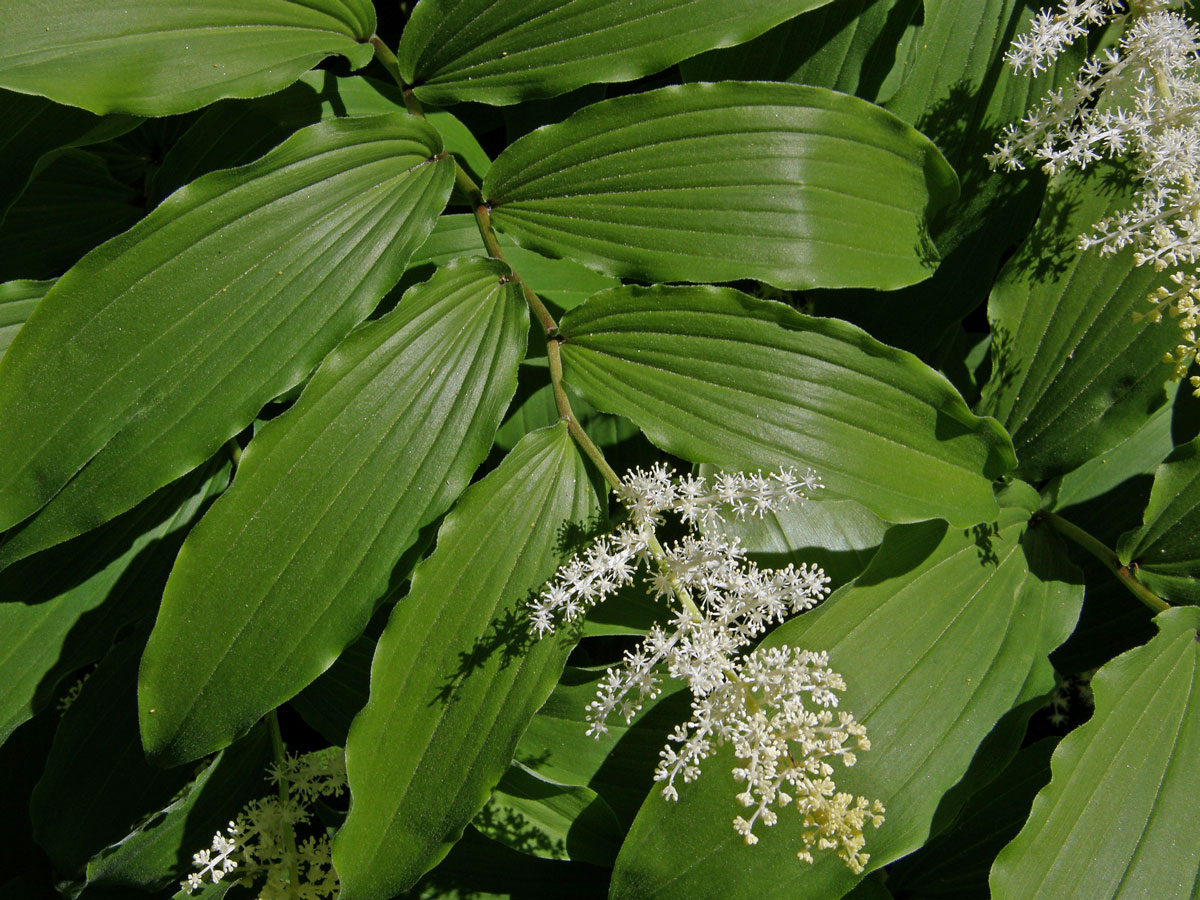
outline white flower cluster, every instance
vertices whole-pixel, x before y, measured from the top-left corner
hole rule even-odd
[[[1041,11],[1027,34],[1015,39],[1006,57],[1016,71],[1037,74],[1090,28],[1110,21],[1125,27],[1118,44],[1087,60],[1068,85],[1050,92],[1018,124],[1010,125],[988,159],[993,168],[1020,169],[1031,159],[1050,175],[1073,167],[1081,170],[1102,159],[1127,159],[1140,186],[1131,206],[1094,224],[1092,233],[1080,236],[1079,247],[1111,255],[1131,246],[1136,265],[1151,264],[1157,271],[1200,263],[1200,31],[1184,13],[1170,9],[1171,0],[1130,0],[1128,13],[1119,0],[1063,0],[1056,13]],[[1159,322],[1165,309],[1177,318],[1185,336],[1167,360],[1176,366],[1176,377],[1182,377],[1199,351],[1192,288],[1177,280],[1182,290],[1161,289],[1147,297],[1154,309],[1144,317]],[[1191,379],[1200,396],[1200,378]]]
[[[199,871],[191,873],[181,886],[190,895],[209,883],[219,883],[237,869],[236,882],[247,886],[261,880],[258,900],[331,900],[338,892],[338,879],[332,863],[328,836],[310,837],[296,843],[295,827],[308,823],[311,817],[309,808],[319,797],[341,795],[346,787],[344,759],[340,748],[332,748],[301,755],[289,755],[281,766],[272,766],[268,772],[272,781],[286,786],[286,801],[277,795],[250,801],[224,831],[214,835],[211,848],[195,853],[192,861]]]
[[[215,884],[220,882],[225,876],[237,868],[238,862],[230,857],[237,849],[238,826],[230,820],[226,835],[218,832],[213,837],[211,848],[202,850],[192,855],[193,864],[200,871],[189,874],[187,880],[181,884],[185,891],[190,894],[202,887],[206,876]]]
[[[541,636],[582,617],[590,607],[632,581],[641,567],[653,592],[674,608],[668,625],[654,624],[637,648],[627,651],[621,665],[608,669],[588,710],[589,734],[597,738],[607,732],[607,718],[615,712],[627,722],[660,692],[664,676],[687,682],[691,693],[693,717],[672,733],[655,774],[667,799],[677,799],[676,777],[687,783],[698,777],[702,763],[720,744],[733,744],[738,763],[732,774],[747,786],[737,800],[754,812],[734,820],[735,830],[754,845],[754,824],[774,825],[778,817],[773,807],[795,805],[805,818],[805,845],[798,858],[812,863],[811,849],[835,849],[856,873],[865,866],[863,827],[883,823],[883,805],[836,791],[830,759],[854,766],[855,752],[870,749],[865,730],[848,712],[833,713],[845,683],[829,666],[827,654],[782,647],[744,651],[773,624],[814,605],[829,594],[828,579],[820,568],[806,565],[764,570],[747,560],[738,542],[714,531],[727,517],[746,518],[784,509],[822,487],[813,472],[798,477],[790,468],[767,475],[718,474],[712,482],[657,466],[625,475],[620,496],[630,519],[566,563],[531,606],[532,628]],[[705,533],[690,533],[668,548],[659,546],[654,531],[668,512]]]

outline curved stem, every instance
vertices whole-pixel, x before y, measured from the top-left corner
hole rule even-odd
[[[1139,582],[1131,569],[1121,563],[1116,553],[1087,532],[1065,519],[1049,511],[1041,510],[1034,517],[1048,524],[1061,534],[1087,551],[1096,558],[1117,577],[1128,590],[1150,609],[1156,613],[1169,609],[1170,605],[1156,594]]]
[[[610,466],[601,450],[591,439],[574,414],[564,387],[561,356],[562,339],[558,333],[558,324],[542,301],[510,264],[515,279],[519,284],[527,304],[545,331],[552,390],[559,415],[567,421],[568,431],[580,449],[596,467],[612,489],[619,492],[622,485],[620,477]],[[491,210],[479,186],[455,159],[455,184],[470,202],[478,229],[489,256],[507,263],[491,221]],[[676,597],[688,613],[697,621],[702,621],[703,615],[688,592],[670,572],[665,551],[653,533],[648,540],[650,552],[660,570],[666,574]],[[400,75],[394,54],[376,37],[372,37],[371,42],[379,59],[388,69],[404,91],[406,105],[413,114],[424,117],[420,104]]]

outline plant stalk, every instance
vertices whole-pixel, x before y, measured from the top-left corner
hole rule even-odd
[[[1170,608],[1168,603],[1140,582],[1130,568],[1122,564],[1117,554],[1097,539],[1069,521],[1047,510],[1043,510],[1036,513],[1036,518],[1047,523],[1059,533],[1087,551],[1097,559],[1116,576],[1126,588],[1153,612],[1158,613]]]
[[[619,492],[622,485],[620,477],[610,466],[601,450],[591,439],[574,414],[564,387],[561,356],[562,339],[558,333],[558,324],[541,300],[510,263],[509,267],[520,286],[525,300],[545,332],[551,383],[557,410],[568,426],[568,431],[581,450],[596,467],[612,489]],[[470,202],[478,229],[489,256],[507,263],[491,221],[490,208],[479,186],[455,159],[455,184]],[[665,551],[654,534],[650,534],[648,541],[650,552],[660,570],[666,573],[676,598],[696,621],[703,621],[703,615],[690,595],[670,572]],[[379,59],[392,74],[404,92],[406,106],[414,115],[425,117],[421,105],[401,78],[395,56],[376,36],[370,40]]]

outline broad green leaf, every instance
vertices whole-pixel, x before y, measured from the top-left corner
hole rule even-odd
[[[896,49],[912,17],[920,5],[920,0],[840,0],[820,6],[772,29],[741,47],[713,51],[683,62],[679,68],[687,81],[753,80],[782,81],[825,87],[875,101],[877,92],[895,61]]]
[[[585,108],[562,123],[537,130],[512,144],[497,158],[483,183],[495,224],[524,246],[587,263],[608,274],[653,281],[728,281],[752,277],[783,288],[846,287],[895,288],[925,279],[937,265],[937,252],[929,238],[926,217],[955,197],[958,180],[932,143],[877,106],[825,89],[786,84],[728,82],[715,85],[682,85],[606,101]]]
[[[138,119],[126,117],[100,118],[81,109],[57,104],[43,98],[0,90],[0,164],[6,175],[0,187],[0,223],[13,202],[21,193],[32,176],[57,150],[104,140],[137,125]]]
[[[46,769],[33,793],[29,811],[35,837],[53,861],[58,872],[66,877],[79,878],[91,856],[128,835],[137,821],[161,808],[193,778],[188,769],[163,770],[151,766],[142,755],[137,724],[136,681],[142,641],[135,637],[114,646],[84,684],[78,696],[64,714],[46,762]]]
[[[959,197],[935,218],[931,233],[944,258],[933,278],[890,296],[866,291],[840,292],[812,297],[815,313],[847,319],[899,347],[913,351],[937,367],[945,366],[946,345],[958,331],[957,323],[986,300],[1002,261],[1028,232],[1041,205],[1045,179],[1039,172],[992,172],[985,159],[1007,124],[1017,121],[1048,90],[1066,85],[1083,58],[1070,47],[1038,78],[1015,74],[1001,59],[1013,35],[1027,31],[1036,6],[1020,0],[929,0],[901,86],[890,92],[884,107],[928,136],[947,157],[962,182]]]
[[[6,26],[0,34],[0,86],[100,113],[117,112],[161,116],[195,109],[225,97],[251,97],[278,91],[328,55],[344,55],[356,69],[370,61],[374,49],[366,42],[375,29],[375,11],[369,0],[197,0],[48,0],[33,4],[20,0],[1,0],[0,15]]]
[[[904,69],[903,78],[896,92],[885,100],[887,108],[911,123],[926,122],[936,117],[952,118],[952,103],[966,104],[972,117],[977,117],[984,107],[1002,98],[988,89],[988,82],[1008,80],[1002,72],[1007,66],[1002,57],[1014,35],[1026,27],[1033,10],[1020,0],[923,0],[923,22],[915,46],[917,51]],[[960,137],[970,139],[968,123],[963,121],[955,127]],[[1033,79],[1021,76],[1027,84]]]
[[[611,808],[592,789],[578,785],[563,785],[541,778],[519,763],[514,763],[504,774],[485,805],[473,821],[473,826],[486,836],[523,853],[544,858],[580,860],[611,867],[624,834]]]
[[[1096,709],[1091,719],[1061,741],[1051,760],[1053,778],[1038,796],[1023,830],[999,855],[991,872],[991,896],[997,900],[1128,900],[1153,897],[1157,900],[1188,900],[1197,896],[1200,834],[1195,827],[1193,778],[1200,764],[1200,719],[1193,701],[1200,692],[1200,610],[1190,607],[1167,610],[1155,618],[1160,633],[1145,646],[1127,652],[1103,666],[1092,679]]]
[[[525,438],[495,471],[470,489],[442,524],[435,553],[415,571],[409,596],[397,605],[380,640],[372,668],[370,700],[351,728],[346,750],[353,806],[334,844],[334,860],[341,879],[343,900],[384,900],[409,887],[444,856],[482,806],[508,766],[523,730],[554,687],[571,643],[562,637],[535,642],[529,636],[525,604],[571,549],[560,545],[565,528],[597,514],[597,502],[582,461],[562,423]]]
[[[399,560],[424,525],[443,512],[462,491],[487,452],[515,386],[516,370],[527,340],[528,318],[520,293],[504,263],[480,260],[442,269],[432,280],[409,291],[392,313],[356,331],[327,358],[292,409],[263,428],[246,448],[233,486],[189,535],[173,569],[143,661],[139,694],[143,738],[148,753],[164,763],[181,762],[221,748],[322,673],[364,629]]]
[[[16,334],[40,301],[53,285],[54,281],[19,280],[0,284],[0,359],[8,348]]]
[[[1052,508],[1070,518],[1075,514],[1090,522],[1088,531],[1105,543],[1115,543],[1124,532],[1139,526],[1155,473],[1161,463],[1175,448],[1173,437],[1174,404],[1167,404],[1155,411],[1137,431],[1089,459],[1079,467],[1053,480],[1042,489],[1043,494],[1052,500]],[[1184,382],[1167,389],[1178,396],[1189,389]]]
[[[0,279],[49,279],[61,275],[95,247],[134,225],[146,212],[133,188],[116,180],[101,158],[92,152],[76,149],[65,149],[56,155],[37,175],[10,208],[0,228]]]
[[[795,15],[823,4],[828,0],[638,0],[615,3],[605,0],[424,0],[415,8],[397,50],[401,73],[422,101],[441,105],[470,100],[502,105],[560,94],[591,83],[629,81],[660,70],[702,51],[742,43]]]
[[[629,287],[601,293],[564,317],[560,328],[565,381],[599,409],[629,417],[661,448],[689,460],[742,470],[787,465],[815,468],[827,486],[821,497],[853,499],[887,521],[914,521],[939,516],[964,527],[993,518],[997,509],[991,483],[1012,465],[1008,438],[994,421],[974,417],[948,382],[909,354],[888,348],[846,322],[806,317],[781,304],[757,300],[731,289],[662,286],[648,289]]]
[[[603,798],[618,816],[624,831],[632,821],[653,785],[653,772],[670,730],[687,718],[689,695],[676,685],[668,685],[665,694],[646,704],[629,725],[616,716],[608,724],[609,734],[599,741],[588,735],[587,704],[595,698],[603,670],[588,670],[568,667],[551,695],[530,722],[515,751],[514,760],[538,775],[556,783],[586,785]]]
[[[1078,611],[1081,591],[1052,536],[1043,529],[1026,530],[1029,510],[1007,507],[995,524],[964,531],[933,522],[893,528],[864,574],[813,611],[783,624],[764,640],[766,646],[790,645],[830,651],[830,664],[848,683],[840,704],[865,724],[873,745],[850,770],[838,765],[834,777],[840,790],[881,800],[887,806],[887,822],[866,834],[870,870],[912,852],[926,841],[941,796],[964,776],[980,743],[1005,712],[1051,689],[1054,675],[1045,656],[1068,635]],[[762,830],[758,845],[747,848],[730,823],[741,807],[734,798],[743,788],[731,776],[734,754],[728,745],[706,761],[698,782],[681,786],[677,805],[652,792],[629,833],[613,874],[612,900],[695,897],[818,900],[841,896],[859,880],[833,853],[823,853],[811,867],[795,860],[804,824],[795,810],[780,810],[776,827]]]
[[[380,603],[362,635],[344,650],[330,668],[289,701],[289,705],[299,713],[304,720],[332,745],[344,747],[352,720],[365,705],[369,696],[370,670],[378,639],[396,600],[407,593],[412,570],[427,554],[433,544],[440,521],[435,520],[424,527],[393,569],[386,595]]]
[[[432,129],[410,116],[394,115],[329,121],[302,130],[266,157],[241,169],[211,173],[176,193],[131,230],[98,248],[61,278],[26,323],[0,364],[0,528],[10,527],[50,503],[0,550],[0,565],[94,527],[196,466],[253,420],[262,405],[299,382],[369,312],[398,279],[412,250],[424,240],[449,194],[453,169]]]
[[[989,900],[988,873],[998,851],[1018,833],[1028,816],[1034,796],[1050,779],[1050,757],[1057,743],[1056,738],[1045,738],[1020,751],[1002,770],[992,772],[993,780],[972,796],[960,816],[947,831],[937,836],[915,853],[890,866],[887,871],[889,886],[903,897],[913,900]]]
[[[189,526],[229,481],[229,465],[217,459],[158,492],[128,512],[94,532],[12,566],[0,573],[0,676],[0,743],[7,739],[13,729],[49,703],[64,676],[102,657],[118,632],[131,622],[155,611],[176,552]]]
[[[1200,601],[1200,437],[1177,448],[1157,470],[1141,527],[1122,536],[1118,549],[1122,564],[1133,566],[1138,579],[1169,600],[1194,604]]]
[[[1004,423],[1012,435],[1022,478],[1036,482],[1072,469],[1138,429],[1167,398],[1162,386],[1169,372],[1160,359],[1179,342],[1173,325],[1156,326],[1134,323],[1131,314],[1146,307],[1145,299],[1162,278],[1149,266],[1135,267],[1132,248],[1112,256],[1076,251],[1069,239],[1091,230],[1092,223],[1130,204],[1129,193],[1104,186],[1097,174],[1089,178],[1065,177],[1051,184],[1038,228],[1002,271],[990,296],[989,315],[993,330],[991,377],[979,408]]]
[[[195,777],[194,781],[168,804],[116,844],[107,848],[88,862],[86,873],[88,888],[85,898],[101,888],[132,897],[132,889],[149,891],[179,884],[181,864],[186,869],[192,854],[211,845],[212,835],[223,830],[245,803],[271,794],[272,788],[266,777],[267,767],[272,761],[270,736],[265,724],[222,752]]]
[[[361,76],[337,77],[328,71],[307,72],[284,91],[251,100],[225,100],[204,111],[165,155],[153,179],[153,194],[160,198],[209,171],[245,164],[266,153],[300,128],[329,118],[364,116],[406,111],[399,87]],[[462,123],[447,112],[430,110],[425,119],[440,133],[446,151],[458,154],[481,176],[491,162]]]
[[[814,501],[793,505],[785,510],[767,513],[763,516],[724,522],[719,527],[728,537],[736,537],[747,552],[759,563],[775,568],[786,566],[789,562],[821,565],[836,587],[846,583],[861,573],[877,550],[887,529],[887,524],[861,504],[850,500],[822,500],[819,493]]]

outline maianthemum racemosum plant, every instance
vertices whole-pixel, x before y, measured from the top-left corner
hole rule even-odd
[[[419,0],[200,0],[0,0],[4,186],[0,188],[0,768],[5,780],[0,896],[370,899],[492,896],[599,898],[1193,898],[1200,853],[1188,802],[1200,753],[1193,697],[1200,665],[1200,407],[1174,384],[1195,362],[1195,18],[1187,4],[1096,0]],[[1146,309],[1183,330],[1129,327]]]

